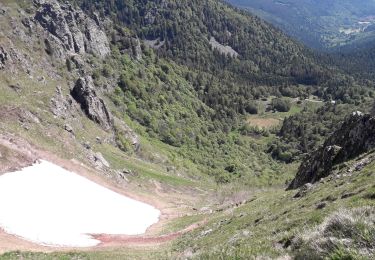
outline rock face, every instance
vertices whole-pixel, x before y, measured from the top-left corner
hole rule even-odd
[[[0,70],[4,68],[5,68],[5,64],[8,58],[8,56],[4,49],[2,49],[4,48],[0,46]]]
[[[53,114],[57,117],[65,118],[72,117],[71,113],[73,108],[73,101],[71,97],[64,97],[62,92],[61,85],[56,88],[55,96],[51,99],[51,109]]]
[[[110,164],[106,161],[102,154],[98,152],[98,153],[93,154],[93,162],[96,168],[102,169],[105,168],[110,168]]]
[[[80,104],[82,109],[90,119],[102,126],[104,130],[109,130],[113,128],[113,120],[112,116],[108,110],[103,100],[97,96],[91,77],[82,78],[78,79],[74,87],[71,92],[72,97]]]
[[[55,0],[33,0],[38,9],[35,16],[35,20],[47,31],[50,33],[50,39],[45,40],[47,52],[49,47],[53,50],[55,46],[63,46],[64,50],[80,54],[85,53],[91,53],[99,57],[103,58],[110,53],[109,42],[106,34],[102,31],[97,23],[79,10],[75,10],[70,4],[61,4]],[[61,54],[59,50],[54,50]]]
[[[307,183],[312,183],[316,182],[330,174],[333,166],[354,158],[375,148],[375,117],[367,114],[365,115],[359,112],[354,112],[342,125],[340,129],[335,132],[324,144],[321,148],[311,154],[307,159],[303,161],[295,178],[290,185],[288,189],[293,189],[298,188]]]

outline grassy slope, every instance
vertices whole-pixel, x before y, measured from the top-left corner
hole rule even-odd
[[[108,257],[112,259],[159,259],[174,258],[192,252],[195,258],[212,259],[245,259],[250,256],[264,256],[274,258],[288,254],[292,254],[288,246],[291,240],[297,235],[321,223],[331,213],[343,208],[354,208],[364,206],[375,206],[375,187],[374,178],[375,162],[361,170],[350,175],[330,179],[328,178],[316,185],[304,198],[293,198],[297,191],[285,191],[280,188],[253,190],[246,204],[238,207],[229,207],[223,210],[221,206],[212,207],[213,213],[201,213],[210,220],[206,225],[180,238],[170,247],[138,249],[122,249],[114,251],[101,251],[88,252],[43,254],[37,253],[24,253],[16,252],[3,255],[0,259],[14,259],[23,257],[27,259],[104,259]],[[323,209],[317,208],[320,203],[327,203]],[[348,162],[348,167],[352,165],[356,161]],[[191,220],[185,218],[185,219],[188,224]],[[347,168],[342,168],[342,173]],[[195,217],[194,221],[201,218]]]
[[[210,218],[210,222],[203,228],[185,236],[176,243],[175,250],[181,250],[191,248],[193,252],[197,248],[199,257],[214,259],[235,259],[252,255],[276,257],[290,253],[288,249],[284,251],[283,247],[288,245],[288,241],[311,227],[321,223],[326,216],[341,208],[353,208],[367,205],[374,206],[375,185],[374,176],[375,162],[359,172],[355,172],[348,176],[342,175],[331,180],[328,178],[316,185],[304,198],[293,198],[297,191],[285,191],[281,189],[267,189],[254,193],[250,202],[243,206],[222,212],[213,214]],[[325,208],[319,210],[317,206],[323,202],[327,204]],[[356,161],[348,162],[349,166]],[[345,172],[346,168],[341,171]]]

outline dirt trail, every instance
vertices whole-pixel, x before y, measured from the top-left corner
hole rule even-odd
[[[198,228],[206,223],[207,219],[201,221],[193,224],[189,226],[182,230],[168,234],[157,236],[137,236],[115,235],[108,235],[104,234],[98,235],[91,235],[98,240],[102,243],[97,247],[107,247],[130,246],[128,245],[137,246],[156,245],[168,242],[173,240],[184,234],[194,230],[194,229]]]

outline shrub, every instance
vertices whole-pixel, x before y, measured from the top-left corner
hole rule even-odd
[[[289,111],[291,107],[291,103],[288,100],[280,98],[275,98],[274,100],[273,98],[271,105],[273,110],[275,110],[279,112],[287,112]]]
[[[133,147],[131,143],[125,136],[122,132],[117,132],[116,135],[116,141],[117,147],[121,150],[125,152],[131,152],[133,151]]]
[[[103,66],[102,73],[104,77],[109,78],[113,75],[113,69],[107,64]]]
[[[250,114],[258,114],[258,108],[256,104],[252,102],[248,102],[248,103],[245,108],[245,111]]]

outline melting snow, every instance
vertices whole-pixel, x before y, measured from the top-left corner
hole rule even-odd
[[[8,233],[16,235],[39,244],[51,246],[86,247],[94,246],[101,243],[88,234],[112,234],[135,235],[145,233],[147,228],[159,220],[160,211],[149,205],[126,197],[101,186],[85,178],[46,161],[41,162],[17,172],[9,173],[0,176],[0,227]]]

